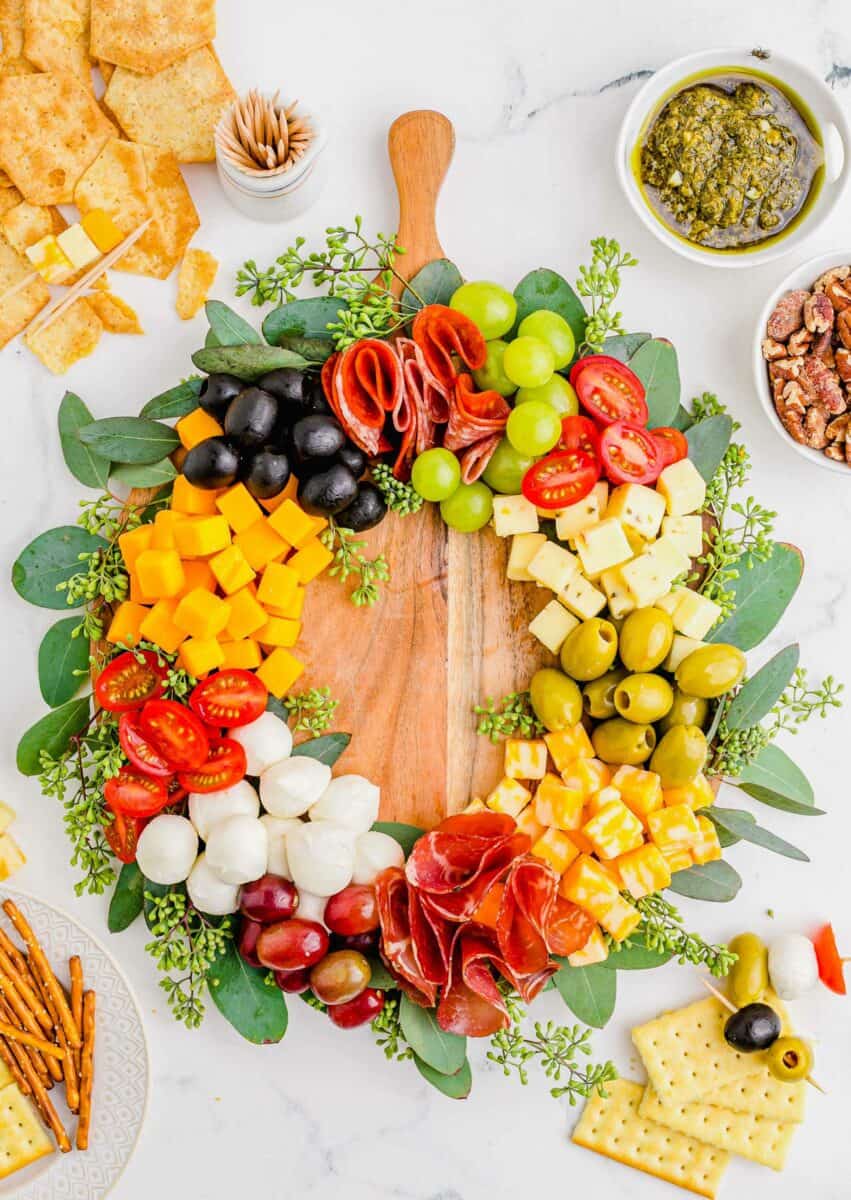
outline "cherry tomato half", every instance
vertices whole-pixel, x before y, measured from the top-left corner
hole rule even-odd
[[[137,715],[133,713],[123,713],[119,720],[118,734],[121,747],[132,765],[144,773],[157,778],[170,778],[176,769],[144,736],[140,730]]]
[[[686,458],[688,453],[688,443],[686,437],[681,431],[671,427],[658,427],[650,431],[653,438],[657,441],[662,463],[662,469],[667,466]]]
[[[208,755],[204,762],[191,770],[183,770],[178,773],[179,783],[189,792],[203,793],[217,791],[231,787],[246,776],[246,756],[243,747],[234,740],[226,737],[210,742]]]
[[[587,366],[596,364],[599,368],[602,365],[620,364],[622,361],[611,356],[599,355],[587,355],[577,360],[570,369],[569,376],[569,381],[575,389],[577,378]]]
[[[561,435],[555,450],[564,451],[580,450],[594,458],[599,458],[599,450],[600,432],[598,428],[590,418],[580,415],[570,415],[563,417]]]
[[[657,444],[650,433],[642,428],[625,421],[615,421],[604,429],[601,436],[601,456],[603,469],[611,482],[617,484],[631,483],[636,484],[649,484],[655,481],[663,465]]]
[[[648,413],[644,386],[641,381],[629,367],[617,360],[602,356],[595,356],[582,361],[587,364],[576,377],[575,387],[580,402],[594,420],[604,426],[615,421],[626,421],[639,426],[647,425]]]
[[[113,820],[104,826],[104,834],[108,843],[114,854],[122,863],[133,863],[136,858],[136,850],[140,834],[148,821],[113,811]]]
[[[129,651],[120,654],[109,663],[98,677],[94,690],[96,701],[100,708],[113,712],[125,712],[141,708],[145,702],[158,697],[163,694],[166,671],[158,662],[157,655],[150,651],[141,651],[139,656]]]
[[[116,776],[106,781],[104,788],[104,798],[108,807],[114,812],[133,817],[152,817],[168,804],[168,792],[164,780],[154,778],[133,767],[123,767]]]
[[[580,500],[592,490],[600,475],[600,461],[579,450],[553,452],[531,466],[522,480],[522,491],[527,500],[543,509],[560,510]]]
[[[231,728],[245,725],[254,721],[265,711],[268,698],[268,690],[260,679],[251,671],[240,669],[225,669],[217,672],[198,684],[189,697],[190,706],[207,725]]]
[[[188,707],[175,701],[164,699],[156,699],[145,704],[139,716],[139,726],[142,734],[162,756],[172,763],[174,770],[185,770],[200,766],[207,758],[209,751],[209,739],[201,721]]]
[[[833,929],[831,924],[827,924],[818,931],[813,939],[820,979],[833,992],[840,995],[847,995],[847,988],[844,976],[844,965],[837,946]]]

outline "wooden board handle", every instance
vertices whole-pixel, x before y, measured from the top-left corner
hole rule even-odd
[[[454,128],[446,116],[433,110],[415,110],[403,114],[394,121],[388,133],[388,150],[399,198],[400,214],[397,238],[405,253],[398,262],[401,274],[408,279],[429,262],[445,256],[436,229],[436,208],[439,192],[453,157],[455,142]]]

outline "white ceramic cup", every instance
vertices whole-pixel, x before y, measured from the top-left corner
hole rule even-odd
[[[314,137],[301,159],[288,170],[275,175],[251,176],[242,171],[216,149],[216,164],[219,178],[226,196],[236,209],[252,219],[273,222],[287,221],[301,216],[318,198],[327,177],[327,134],[323,123],[312,113],[307,113],[315,131]]]

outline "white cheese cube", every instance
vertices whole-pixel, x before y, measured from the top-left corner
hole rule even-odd
[[[59,245],[56,237],[49,233],[25,249],[25,254],[35,269],[47,283],[57,283],[67,276],[71,270],[71,264]]]
[[[664,535],[648,545],[646,553],[655,558],[661,570],[667,572],[671,580],[689,571],[691,566],[690,557],[682,550],[681,545],[676,539]]]
[[[63,230],[57,237],[58,244],[68,259],[76,269],[81,269],[90,265],[101,257],[101,252],[80,224],[76,223]]]
[[[598,507],[601,515],[605,515],[609,496],[609,483],[605,480],[600,480],[595,485],[590,494],[596,495]]]
[[[562,644],[568,635],[580,622],[558,601],[554,599],[547,604],[529,624],[529,632],[554,654],[558,654]]]
[[[629,560],[634,555],[619,519],[607,518],[577,536],[577,550],[585,576],[592,580],[600,576],[602,572]]]
[[[559,512],[556,517],[556,534],[561,541],[567,541],[576,537],[591,526],[599,522],[601,514],[597,497],[593,491],[582,499]]]
[[[669,614],[672,618],[682,593],[688,589],[681,587],[677,587],[656,601],[654,606],[661,609]]]
[[[509,558],[506,570],[506,575],[509,580],[525,582],[534,582],[533,578],[528,571],[528,564],[538,551],[547,541],[546,536],[540,533],[526,533],[513,536]]]
[[[509,815],[516,818],[531,800],[531,792],[515,779],[504,778],[493,790],[486,799],[486,805],[490,810]]]
[[[608,501],[606,516],[619,519],[627,531],[631,529],[645,539],[652,539],[658,534],[665,511],[665,500],[654,488],[635,484],[625,484],[614,489]]]
[[[659,492],[664,498],[668,515],[680,516],[699,511],[704,506],[706,491],[706,484],[694,464],[687,458],[668,466],[660,474],[656,485]]]
[[[497,495],[493,501],[493,521],[496,534],[501,537],[538,532],[539,527],[537,509],[524,495]]]
[[[640,608],[654,605],[656,601],[667,594],[670,589],[671,577],[666,570],[661,569],[659,561],[648,552],[643,554],[622,566],[621,570],[635,604]]]
[[[689,589],[683,589],[682,593],[672,616],[674,627],[677,632],[697,640],[705,638],[720,616],[721,612],[720,606],[697,592]]]
[[[683,516],[665,516],[662,521],[662,535],[678,542],[684,552],[691,558],[696,558],[703,553],[703,521],[699,514]]]
[[[570,581],[579,571],[579,565],[575,556],[561,546],[546,540],[540,547],[528,564],[527,569],[532,578],[540,584],[549,588],[558,594],[564,590]]]
[[[682,661],[695,650],[703,646],[704,642],[675,633],[669,653],[664,663],[664,669],[670,673],[674,673]]]
[[[623,576],[621,567],[616,567],[604,572],[601,576],[600,582],[607,599],[610,615],[616,619],[622,618],[635,609],[636,605]]]
[[[589,619],[597,615],[606,606],[606,599],[605,594],[594,587],[581,573],[577,572],[566,588],[558,594],[560,601],[576,616],[583,620]]]

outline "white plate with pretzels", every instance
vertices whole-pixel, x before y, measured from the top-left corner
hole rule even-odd
[[[0,1187],[0,1198],[13,1196],[18,1200],[57,1200],[60,1196],[99,1200],[110,1192],[132,1156],[145,1119],[151,1070],[139,1008],[123,975],[101,944],[65,913],[30,896],[5,888],[0,889]]]

